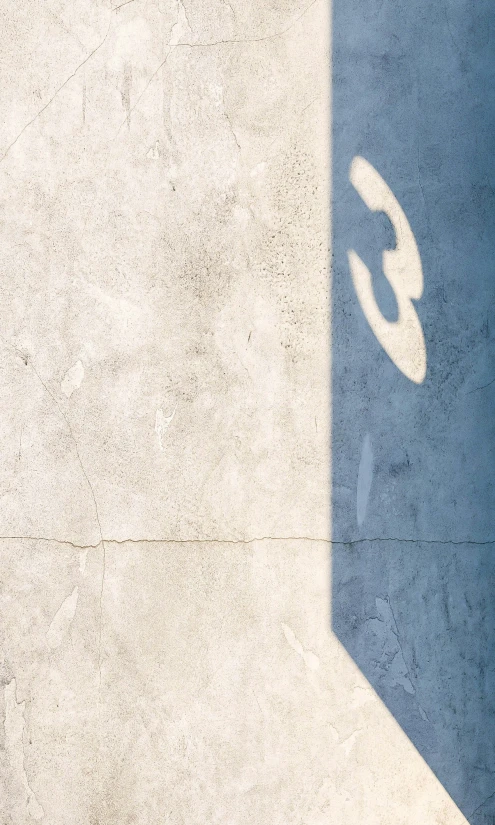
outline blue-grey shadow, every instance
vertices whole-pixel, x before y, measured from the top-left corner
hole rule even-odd
[[[495,3],[491,0],[406,0],[333,0],[333,67],[332,416],[332,616],[336,634],[471,824],[495,823],[495,193]],[[425,381],[418,386],[406,378],[388,358],[367,323],[351,282],[346,251],[354,248],[372,272],[376,297],[384,316],[393,321],[398,313],[393,292],[381,272],[381,251],[394,246],[394,236],[386,216],[369,211],[349,181],[349,165],[356,154],[365,157],[388,183],[406,214],[417,241],[423,265],[424,293],[416,308],[424,330],[428,363]],[[358,473],[366,438],[372,478],[364,519],[358,526],[356,496]]]

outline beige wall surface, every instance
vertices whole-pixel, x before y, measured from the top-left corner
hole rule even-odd
[[[1,7],[0,162],[1,199],[0,404],[0,529],[1,631],[0,822],[11,825],[39,822],[49,825],[358,825],[459,825],[466,821],[330,631],[330,432],[330,9],[326,1],[266,0],[129,0],[121,5],[87,0],[3,0]]]

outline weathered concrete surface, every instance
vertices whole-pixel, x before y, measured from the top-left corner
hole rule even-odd
[[[462,825],[466,820],[330,630],[329,345],[329,12],[328,3],[144,0],[121,3],[23,0],[1,6],[0,165],[2,212],[0,270],[0,433],[2,446],[0,528],[1,631],[0,822],[10,825],[150,825],[403,824]]]
[[[332,360],[333,364],[332,499],[333,563],[333,629],[471,823],[485,825],[495,821],[495,362],[493,312],[495,293],[494,183],[495,63],[491,38],[495,21],[494,3],[444,2],[440,3],[337,0],[334,5],[333,93],[334,250]],[[387,320],[398,320],[394,291],[382,274],[382,249],[393,249],[396,240],[386,217],[370,211],[349,181],[349,169],[355,155],[362,156],[381,174],[402,208],[414,234],[422,262],[423,290],[414,305],[424,333],[427,362],[425,380],[413,381],[385,353],[366,320],[349,275],[348,249],[355,250],[371,271],[377,303]]]
[[[466,822],[329,630],[328,579],[328,545],[314,541],[256,542],[249,545],[136,543],[106,544],[105,586],[101,595],[102,556],[92,550],[81,563],[81,551],[66,545],[20,541],[11,543],[1,557],[10,597],[4,607],[6,617],[5,726],[6,745],[2,765],[6,788],[2,801],[2,822],[27,823],[37,819],[57,825],[96,823],[235,823],[241,825],[295,822],[313,825],[393,822],[403,825],[421,822],[461,825]]]

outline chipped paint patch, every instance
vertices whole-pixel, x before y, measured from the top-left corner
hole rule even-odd
[[[66,397],[70,398],[74,391],[80,387],[85,374],[84,367],[80,359],[66,372],[61,384],[61,390]]]
[[[163,441],[163,437],[166,431],[170,425],[176,413],[177,405],[169,416],[165,416],[162,409],[160,408],[157,410],[155,418],[155,431],[158,437],[159,448],[162,452],[164,450]]]
[[[78,588],[76,585],[70,595],[64,601],[54,617],[46,634],[47,643],[52,650],[57,649],[61,644],[65,636],[69,629],[74,617],[77,605],[78,597]]]
[[[286,624],[282,624],[286,640],[292,648],[304,661],[307,667],[312,671],[316,671],[319,667],[320,662],[318,657],[314,652],[305,650],[290,627]]]

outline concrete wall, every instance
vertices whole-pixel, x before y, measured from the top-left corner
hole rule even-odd
[[[491,540],[490,433],[491,365],[486,361],[491,267],[489,133],[480,60],[489,72],[488,43],[463,25],[468,5],[446,11],[412,5],[336,3],[331,54],[330,5],[324,0],[113,0],[3,0],[1,9],[0,158],[0,630],[0,822],[4,825],[384,825],[462,825],[493,791],[489,705],[482,693],[490,685],[490,558],[481,542]],[[424,294],[418,306],[428,354],[428,377],[414,387],[385,356],[368,327],[350,279],[346,248],[353,248],[379,277],[381,249],[392,240],[387,222],[371,215],[348,182],[349,164],[356,153],[372,162],[396,195],[413,230],[424,270]],[[380,307],[393,314],[394,303],[381,280]],[[334,148],[333,241],[330,227],[332,138]],[[424,15],[436,25],[438,54]],[[395,536],[411,543],[360,541]],[[336,75],[331,110],[330,65]],[[330,260],[336,265],[330,298]]]

